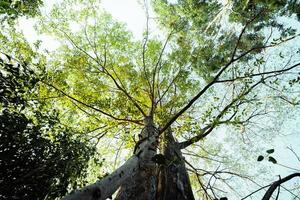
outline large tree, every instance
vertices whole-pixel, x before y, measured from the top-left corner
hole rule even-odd
[[[209,157],[211,153],[220,153],[219,143],[211,141],[208,146],[209,137],[218,134],[227,127],[231,130],[232,138],[264,138],[268,137],[257,125],[258,120],[266,126],[275,112],[281,109],[279,105],[287,104],[297,108],[299,101],[297,91],[299,80],[299,26],[298,22],[299,6],[298,1],[229,1],[225,2],[188,0],[180,1],[155,0],[151,4],[156,14],[155,19],[162,29],[156,37],[148,25],[152,18],[148,3],[144,3],[147,16],[143,41],[135,40],[123,24],[113,20],[110,15],[104,12],[97,1],[89,1],[65,1],[55,6],[49,15],[41,19],[40,31],[51,34],[61,42],[60,48],[49,56],[46,67],[46,78],[41,81],[40,98],[47,98],[47,104],[64,113],[59,120],[63,123],[86,132],[85,136],[97,142],[97,148],[103,155],[115,150],[116,156],[128,159],[116,169],[118,159],[107,161],[113,163],[106,169],[113,171],[96,182],[66,196],[65,199],[105,199],[117,192],[115,199],[194,199],[193,186],[200,190],[200,196],[204,199],[216,199],[226,195],[224,191],[218,189],[220,183],[227,184],[226,177],[234,175],[243,176],[235,172],[216,169],[208,171],[203,170],[192,160],[188,160],[184,155],[195,156],[195,159]],[[235,129],[242,129],[242,134],[237,135]],[[125,152],[130,152],[131,156],[123,156]],[[200,164],[209,165],[205,161]],[[249,132],[250,127],[254,133]]]

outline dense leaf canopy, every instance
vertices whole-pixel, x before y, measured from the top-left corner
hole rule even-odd
[[[43,5],[41,0],[2,0],[0,3],[0,19],[6,19],[4,20],[10,19],[8,20],[13,20],[19,17],[23,16],[27,16],[32,17],[38,14],[39,12],[39,6]]]

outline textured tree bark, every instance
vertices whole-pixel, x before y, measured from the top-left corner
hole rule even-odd
[[[156,153],[157,146],[158,142],[158,130],[154,126],[151,118],[146,118],[145,123],[146,125],[142,131],[140,140],[135,151],[133,156],[128,159],[125,163],[109,175],[105,177],[93,184],[87,186],[75,192],[69,194],[62,199],[65,200],[104,200],[112,196],[112,194],[116,192],[119,187],[121,186],[117,199],[131,199],[133,200],[138,199],[149,200],[153,200],[155,196],[156,188],[155,163],[151,160]]]
[[[129,159],[120,167],[112,173],[93,184],[87,186],[75,192],[71,193],[66,196],[61,199],[63,200],[104,200],[108,198],[118,189],[120,185],[128,179],[128,177],[132,176],[138,168],[138,158],[134,155]]]
[[[185,167],[184,159],[179,148],[178,143],[174,139],[172,135],[171,129],[168,129],[164,134],[162,139],[161,146],[161,153],[165,156],[166,164],[159,167],[157,195],[156,200],[194,200],[194,198],[189,178],[187,171]]]
[[[153,157],[156,155],[158,143],[159,132],[155,127],[151,118],[145,118],[145,126],[140,135],[140,139],[136,146],[133,156],[114,172],[93,184],[83,188],[80,190],[70,194],[63,198],[63,200],[100,200],[108,198],[120,187],[117,195],[115,199],[120,200],[194,200],[194,198],[190,184],[189,178],[179,146],[175,141],[170,130],[166,131],[161,141],[161,153],[163,153],[166,160],[165,164],[157,164],[153,161]]]
[[[151,117],[145,119],[145,123],[146,125],[140,135],[140,140],[136,146],[134,154],[139,157],[139,167],[137,171],[134,176],[130,177],[121,187],[115,199],[118,200],[154,200],[157,189],[156,165],[152,159],[156,154],[158,142],[158,131],[155,127]],[[147,144],[149,145],[142,145]]]

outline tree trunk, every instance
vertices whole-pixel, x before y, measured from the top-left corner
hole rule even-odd
[[[130,177],[121,187],[115,199],[118,200],[154,200],[157,189],[156,164],[151,160],[156,154],[158,142],[158,131],[155,127],[150,117],[145,120],[146,124],[145,128],[143,130],[140,135],[140,139],[135,148],[134,154],[139,157],[139,167],[137,171],[134,176]],[[142,146],[144,141],[148,141],[150,144],[150,146]],[[148,140],[153,137],[157,139],[153,142]]]
[[[162,139],[161,146],[161,152],[165,157],[166,160],[165,164],[159,167],[157,196],[156,199],[159,200],[194,200],[194,198],[189,178],[187,171],[185,167],[184,159],[178,146],[178,144],[174,139],[172,135],[171,129],[168,129],[164,134]]]
[[[108,198],[119,188],[121,184],[127,180],[138,168],[138,161],[139,159],[134,155],[129,159],[121,166],[119,168],[109,175],[99,180],[93,184],[87,186],[77,191],[73,192],[62,198],[62,200],[104,200]]]
[[[95,183],[87,186],[69,194],[64,197],[63,196],[63,200],[104,200],[112,196],[113,193],[120,187],[121,187],[117,196],[117,199],[130,199],[134,200],[136,199],[151,200],[155,199],[156,188],[157,184],[155,173],[155,163],[151,160],[156,153],[158,142],[158,130],[154,126],[151,118],[146,118],[145,121],[146,126],[144,128],[141,134],[140,133],[141,138],[137,144],[133,156],[128,159],[125,163],[109,175],[99,180]]]
[[[188,174],[184,163],[184,159],[180,151],[179,145],[174,139],[170,130],[167,130],[164,134],[161,140],[161,153],[163,153],[166,162],[163,164],[156,164],[153,159],[156,154],[159,134],[152,121],[152,118],[145,118],[145,124],[146,124],[140,135],[140,139],[137,144],[134,151],[134,155],[121,166],[111,174],[96,182],[64,197],[63,200],[103,200],[109,197],[120,187],[117,195],[115,199],[120,200],[194,200]]]

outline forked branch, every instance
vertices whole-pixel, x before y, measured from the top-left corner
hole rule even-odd
[[[115,120],[120,121],[124,121],[134,123],[139,125],[143,125],[141,121],[143,120],[136,120],[124,118],[120,118],[116,117],[111,114],[100,109],[87,104],[83,102],[68,94],[62,90],[53,85],[43,81],[43,83],[51,87],[65,96],[74,101],[84,106],[101,113],[102,114]]]
[[[228,67],[236,61],[247,55],[249,53],[242,55],[241,55],[236,58],[235,57],[238,45],[239,44],[246,29],[249,25],[251,23],[259,16],[257,15],[247,23],[246,24],[243,28],[239,36],[232,54],[230,61],[222,68],[219,71],[216,75],[211,82],[210,82],[197,94],[176,114],[168,121],[162,129],[160,129],[160,134],[166,130],[172,124],[185,112],[205,93],[210,87],[216,83],[219,78]],[[251,52],[250,50],[249,54]]]
[[[262,200],[269,200],[272,196],[272,195],[277,188],[281,186],[280,185],[296,177],[300,177],[300,173],[294,173],[292,174],[291,174],[282,179],[280,179],[277,181],[273,182],[263,197]]]

